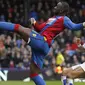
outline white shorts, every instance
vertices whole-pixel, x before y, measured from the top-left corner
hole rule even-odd
[[[73,66],[72,67],[73,70],[79,67],[80,66],[85,72],[85,61],[84,63]]]

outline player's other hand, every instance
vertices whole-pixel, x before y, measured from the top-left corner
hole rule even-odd
[[[34,18],[30,18],[30,21],[33,26],[36,22],[36,20]]]

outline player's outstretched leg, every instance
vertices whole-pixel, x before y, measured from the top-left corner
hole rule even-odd
[[[73,79],[67,77],[67,74],[70,73],[68,72],[73,70],[70,68],[65,68],[64,70],[63,68],[62,78],[61,76],[62,82],[62,84],[65,85],[73,85]]]
[[[69,78],[75,79],[76,78],[80,78],[82,75],[83,74],[85,73],[85,63],[77,65],[70,67],[72,68],[65,68],[63,71],[63,75],[68,77]]]
[[[69,77],[67,79],[68,85],[73,85],[73,80],[71,79],[80,78],[84,78],[85,76],[85,63],[77,65],[70,67],[72,68],[67,68],[63,69],[63,74],[62,72],[63,76]],[[69,78],[70,78],[70,79],[69,80]]]
[[[79,67],[78,67],[72,71],[67,74],[68,77],[73,79],[78,78],[82,77],[81,76],[84,72],[84,71],[81,67],[80,65]]]
[[[36,85],[46,85],[45,81],[39,76],[40,70],[37,66],[37,65],[32,62],[30,66],[30,78],[34,81]]]
[[[2,30],[14,32],[18,33],[26,42],[28,42],[29,34],[30,36],[31,29],[24,27],[19,24],[15,24],[7,22],[0,22],[0,30]]]

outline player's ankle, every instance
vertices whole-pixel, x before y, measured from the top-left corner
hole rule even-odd
[[[68,85],[73,85],[73,79],[69,78],[67,80]]]
[[[31,75],[30,73],[30,78],[32,78],[38,76],[38,74],[36,73],[32,73]]]

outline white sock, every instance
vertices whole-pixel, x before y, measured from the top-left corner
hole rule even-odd
[[[67,83],[67,81],[66,76],[61,76],[62,85],[66,85]]]
[[[73,85],[73,79],[67,78],[67,85]]]

